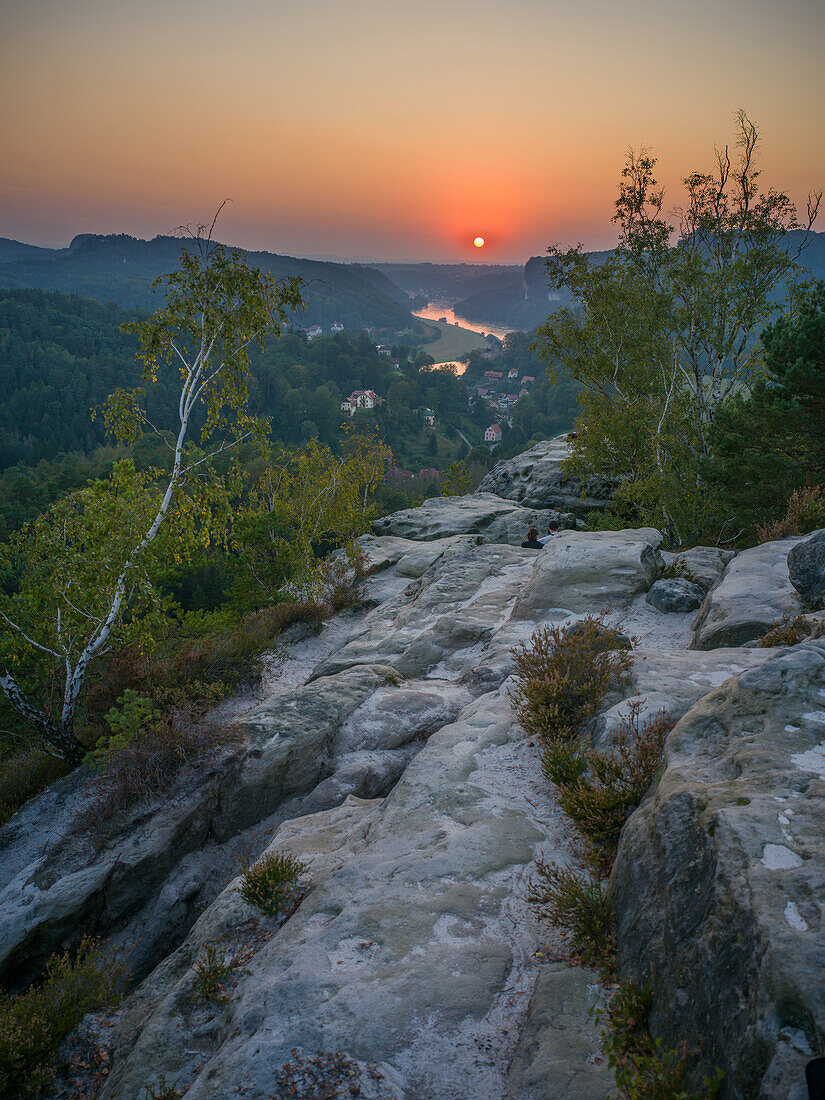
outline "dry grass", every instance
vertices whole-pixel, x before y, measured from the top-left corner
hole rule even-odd
[[[795,645],[812,636],[816,629],[816,625],[801,615],[792,616],[786,612],[783,617],[772,625],[758,640],[759,647],[766,648]]]
[[[69,765],[63,760],[43,752],[33,751],[16,754],[0,759],[0,825],[6,822],[25,802],[70,771]]]
[[[121,746],[108,753],[102,769],[93,780],[94,800],[87,813],[90,823],[107,821],[137,804],[156,797],[171,786],[185,767],[212,755],[216,749],[238,742],[241,734],[233,727],[217,721],[194,717],[184,710],[170,715],[165,715]]]
[[[788,501],[785,518],[768,525],[756,527],[757,539],[759,543],[787,538],[796,535],[804,535],[825,526],[825,486],[816,485],[801,488],[792,493]]]

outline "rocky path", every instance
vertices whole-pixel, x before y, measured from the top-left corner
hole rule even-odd
[[[189,1098],[356,1095],[411,1100],[604,1100],[612,1086],[589,1010],[602,994],[593,975],[573,965],[557,933],[537,921],[523,899],[536,857],[571,866],[573,833],[509,704],[514,646],[538,627],[601,612],[639,640],[626,697],[608,699],[595,738],[607,746],[630,699],[680,720],[669,740],[664,778],[627,825],[612,885],[619,906],[620,948],[627,969],[641,978],[651,964],[670,975],[655,1003],[655,1020],[668,1041],[700,1043],[729,1074],[728,1097],[794,1098],[804,1060],[823,1043],[823,997],[813,977],[823,960],[823,854],[815,836],[825,777],[819,699],[825,699],[825,650],[812,643],[777,652],[744,646],[709,648],[692,612],[661,613],[646,598],[664,564],[657,531],[563,532],[541,554],[515,546],[527,509],[483,495],[428,503],[417,528],[410,512],[382,521],[382,535],[365,539],[374,607],[291,646],[257,698],[235,702],[249,744],[95,850],[65,839],[39,850],[8,826],[0,834],[0,853],[10,869],[0,909],[0,955],[14,972],[86,929],[119,934],[146,978],[126,1002],[114,1034],[113,1067],[101,1100],[140,1100],[163,1079]],[[762,549],[753,575],[782,594],[747,592],[746,570],[713,551],[696,552],[693,563],[707,596],[700,623],[712,623],[717,639],[761,634],[760,619],[787,602],[787,545]],[[286,924],[264,917],[240,898],[230,856],[246,843],[294,853],[310,862],[307,893]],[[203,1008],[192,999],[196,962],[216,942],[235,956],[228,1004]],[[67,786],[41,803],[63,821],[78,793]],[[712,1023],[715,1004],[725,1004],[726,1028]],[[754,962],[731,963],[743,941]]]

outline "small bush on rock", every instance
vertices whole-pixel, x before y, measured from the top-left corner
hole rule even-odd
[[[703,588],[707,587],[702,584],[682,557],[677,557],[668,565],[662,570],[661,579],[675,579],[679,578],[684,579]]]
[[[198,1004],[208,1004],[223,1005],[230,1002],[226,982],[235,964],[235,954],[228,948],[217,941],[212,943],[205,944],[193,966],[194,976],[193,1000]]]
[[[687,1090],[685,1082],[691,1063],[687,1043],[677,1050],[667,1048],[660,1038],[654,1039],[648,1030],[647,1019],[652,999],[649,988],[641,989],[634,983],[626,981],[620,984],[605,1009],[599,1011],[599,1017],[606,1026],[603,1038],[603,1048],[613,1071],[621,1100],[713,1100],[717,1097],[724,1075],[718,1068],[712,1078],[706,1078],[704,1090],[699,1094]]]
[[[287,853],[281,852],[265,853],[257,862],[245,866],[239,891],[243,899],[266,914],[275,917],[281,915],[297,902],[300,892],[298,881],[301,874],[307,871],[309,864]]]
[[[545,740],[542,748],[541,761],[542,771],[545,777],[557,786],[572,785],[580,778],[587,768],[587,750],[581,739],[567,740],[555,738]]]
[[[59,1045],[87,1012],[116,1002],[125,979],[125,970],[114,958],[104,956],[98,941],[85,937],[73,958],[67,953],[52,956],[40,981],[22,994],[11,996],[0,992],[0,1095],[12,1100],[34,1097],[44,1089],[54,1075],[54,1058]]]
[[[767,630],[758,641],[759,647],[766,648],[796,645],[812,635],[815,629],[814,624],[802,615],[791,616],[787,613]]]
[[[510,693],[516,713],[526,733],[551,741],[571,740],[578,737],[583,727],[597,715],[608,693],[628,680],[632,666],[632,653],[626,648],[627,642],[616,630],[606,625],[602,616],[586,616],[582,621],[563,627],[543,627],[534,632],[529,644],[523,643],[513,650],[517,685]]]
[[[628,714],[623,717],[612,751],[603,753],[592,750],[585,754],[584,761],[586,766],[576,780],[559,783],[559,802],[588,840],[597,845],[606,846],[611,862],[622,826],[645,795],[661,763],[665,740],[674,723],[669,713],[663,710],[640,723],[641,702],[630,704]]]
[[[611,901],[604,893],[599,879],[538,860],[536,864],[537,877],[530,883],[527,897],[528,903],[536,909],[539,915],[565,930],[569,934],[572,947],[584,965],[594,965],[611,974],[615,967],[616,940],[614,908]]]

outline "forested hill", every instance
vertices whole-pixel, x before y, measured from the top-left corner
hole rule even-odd
[[[75,237],[68,249],[50,250],[0,238],[0,287],[58,290],[130,308],[154,309],[158,303],[149,286],[155,277],[175,270],[185,239],[162,235],[148,241],[125,235],[85,235]],[[410,329],[415,330],[417,325],[410,313],[408,296],[375,268],[295,258],[267,252],[247,253],[252,264],[278,277],[299,276],[305,281],[307,309],[295,319],[299,325],[319,324],[326,327],[337,321],[350,330],[367,326],[387,329],[389,336]]]
[[[527,261],[520,278],[510,280],[504,285],[480,288],[453,306],[455,315],[477,322],[488,322],[505,325],[512,325],[514,329],[528,330],[542,323],[553,309],[569,305],[571,298],[565,289],[548,292],[544,256],[534,256]],[[812,233],[800,257],[800,263],[814,278],[825,279],[825,232]],[[785,247],[791,252],[797,251],[803,236],[802,231],[792,231],[784,239]],[[598,262],[610,256],[610,251],[590,253],[591,258]]]

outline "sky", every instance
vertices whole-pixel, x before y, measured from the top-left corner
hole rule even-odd
[[[627,148],[652,150],[671,207],[679,204],[681,179],[691,171],[712,168],[714,146],[734,140],[734,112],[742,107],[760,128],[762,183],[784,190],[803,207],[809,189],[825,186],[825,2],[809,0],[290,0],[0,0],[0,236],[61,248],[80,232],[124,232],[145,238],[209,220],[227,197],[216,236],[229,243],[288,254],[381,260],[519,263],[555,244],[608,248],[616,241],[611,216]]]

